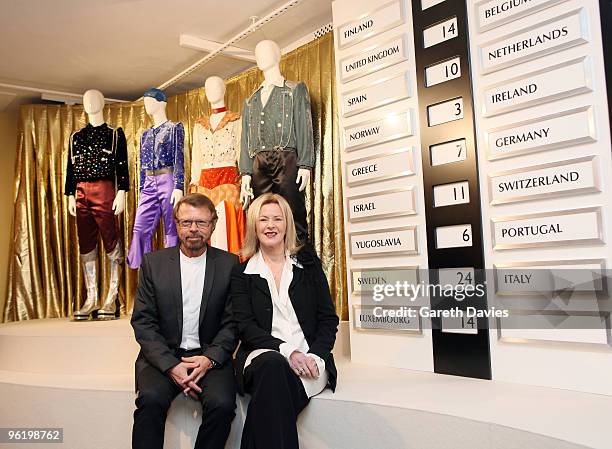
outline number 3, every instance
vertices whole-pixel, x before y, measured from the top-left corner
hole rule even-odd
[[[461,115],[462,111],[462,106],[460,102],[455,102],[454,104],[456,108],[456,113],[453,115],[457,116]]]

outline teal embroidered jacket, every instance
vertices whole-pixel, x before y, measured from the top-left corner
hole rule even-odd
[[[305,84],[286,81],[283,87],[274,86],[267,103],[263,107],[261,99],[262,85],[245,101],[242,114],[241,154],[239,164],[241,174],[251,175],[254,155],[262,151],[271,151],[293,150],[297,151],[297,165],[301,168],[312,168],[314,164],[314,145],[313,128],[309,93]]]

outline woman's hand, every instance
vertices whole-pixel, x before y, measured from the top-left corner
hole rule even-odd
[[[314,359],[310,357],[299,351],[295,351],[290,355],[289,362],[290,366],[297,376],[314,379],[319,377],[319,373],[317,365]]]

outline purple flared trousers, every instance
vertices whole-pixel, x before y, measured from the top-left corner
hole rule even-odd
[[[139,268],[143,255],[152,250],[152,236],[158,226],[160,215],[163,220],[166,247],[176,246],[178,242],[178,237],[173,217],[173,208],[170,200],[174,186],[173,172],[154,176],[146,176],[143,187],[140,193],[140,197],[134,223],[132,239],[127,259],[128,266],[134,269]]]

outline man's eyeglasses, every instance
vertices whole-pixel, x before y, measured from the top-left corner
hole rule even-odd
[[[197,228],[200,229],[207,229],[212,225],[214,221],[200,220],[190,220],[186,219],[188,220],[178,220],[177,222],[180,228],[187,229],[191,228],[192,224],[194,224],[195,223]]]

